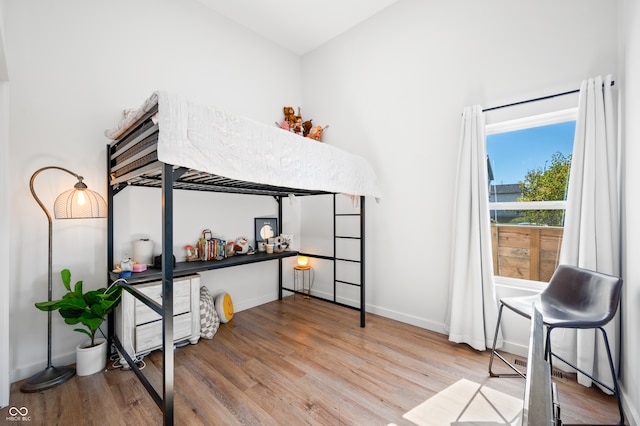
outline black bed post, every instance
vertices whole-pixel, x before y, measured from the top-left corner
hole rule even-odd
[[[173,165],[163,163],[162,184],[162,277],[163,300],[162,304],[163,312],[163,343],[163,399],[163,425],[174,425],[174,359],[173,336],[173,184],[174,180],[173,173]]]
[[[365,289],[365,196],[360,196],[360,238],[361,236],[360,245],[361,245],[360,250],[361,285],[360,286],[360,326],[365,328],[365,314],[366,310]]]
[[[113,243],[114,245],[114,228],[113,205],[114,192],[110,183],[111,173],[111,148],[110,144],[106,144],[106,158],[107,162],[106,166],[107,174],[107,281],[106,286],[110,285],[110,271],[114,266]],[[108,331],[108,357],[110,354],[111,350],[110,350],[113,339],[115,322],[113,314],[109,314],[107,323]]]
[[[283,300],[283,259],[279,257],[278,262],[278,300]],[[278,206],[278,235],[282,235],[282,221],[283,213],[282,200],[282,196],[277,196]]]

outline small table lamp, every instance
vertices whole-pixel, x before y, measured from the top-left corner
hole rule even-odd
[[[305,274],[306,272],[307,290],[307,294],[302,297],[305,298],[309,298],[312,284],[312,270],[311,265],[308,264],[309,260],[307,256],[302,255],[298,255],[297,260],[297,264],[293,266],[294,274],[294,295],[298,288],[298,281],[300,281],[299,274],[303,275],[301,276],[302,285],[302,291],[304,294],[305,288]]]
[[[309,260],[307,256],[299,255],[297,258],[297,265],[299,268],[297,269],[306,269],[311,267],[308,264],[308,260]]]
[[[70,174],[79,180],[73,188],[64,192],[57,197],[54,204],[54,214],[56,219],[103,218],[107,216],[107,206],[103,198],[97,193],[88,189],[82,177],[64,168],[55,166],[47,166],[38,170],[30,177],[30,188],[31,194],[47,216],[48,222],[48,300],[52,301],[52,220],[51,215],[34,191],[34,180],[42,172],[49,169],[57,169]],[[51,354],[52,341],[51,337],[52,325],[52,312],[48,311],[48,342],[47,365],[44,371],[36,374],[25,381],[19,389],[23,392],[36,392],[51,388],[65,382],[75,375],[75,369],[71,367],[56,367],[52,365]]]

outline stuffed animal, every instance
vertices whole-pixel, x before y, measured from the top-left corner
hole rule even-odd
[[[311,119],[304,121],[302,117],[300,107],[298,107],[298,114],[296,115],[293,107],[285,106],[283,109],[284,118],[280,123],[276,122],[276,125],[285,130],[319,141],[321,140],[323,131],[328,127],[314,126]]]
[[[297,134],[302,135],[303,133],[303,122],[301,117],[296,117],[296,120],[291,130],[292,131]]]
[[[277,125],[282,129],[288,131],[290,131],[290,126],[288,121],[286,120],[288,119],[283,119],[281,123],[277,123],[276,121],[276,125]]]
[[[296,117],[294,108],[290,106],[287,106],[283,107],[284,118],[288,123],[290,129],[295,124],[297,117]]]
[[[322,135],[325,129],[329,127],[328,125],[324,127],[318,126],[316,126],[312,127],[307,137],[318,141],[321,141]]]
[[[251,248],[246,237],[239,237],[239,238],[235,240],[234,245],[235,254],[248,254]]]
[[[312,120],[307,120],[302,123],[303,131],[303,136],[307,137],[313,127]]]

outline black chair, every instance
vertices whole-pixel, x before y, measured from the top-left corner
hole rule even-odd
[[[500,305],[489,365],[489,376],[494,377],[525,377],[524,373],[519,370],[499,353],[495,349],[503,309],[505,306],[521,316],[531,319],[531,307],[533,302],[543,317],[543,322],[547,329],[545,348],[545,357],[551,365],[552,356],[565,363],[616,395],[620,416],[620,424],[624,424],[624,416],[617,377],[606,332],[603,327],[615,316],[619,303],[622,284],[621,278],[567,265],[559,265],[544,291],[534,296],[501,298]],[[554,353],[551,348],[550,332],[556,328],[591,329],[599,329],[603,337],[614,385],[612,388]],[[498,374],[491,371],[495,355],[516,372]]]

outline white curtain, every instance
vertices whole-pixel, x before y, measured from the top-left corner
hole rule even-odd
[[[611,84],[611,76],[607,76],[604,80],[600,77],[583,81],[580,90],[578,115],[569,181],[563,240],[560,255],[560,263],[581,267],[617,276],[620,274],[620,253],[618,143],[615,130],[617,124],[614,115]],[[552,346],[556,352],[606,384],[613,386],[605,348],[598,330],[571,330],[559,329],[554,332]],[[618,351],[618,328],[617,319],[605,327],[615,363]],[[577,379],[583,385],[590,386],[592,381],[581,373]]]
[[[479,105],[464,108],[461,126],[458,160],[456,188],[453,213],[453,225],[451,263],[451,279],[448,310],[445,325],[451,341],[458,343],[466,343],[478,350],[484,350],[492,344],[497,316],[497,302],[494,285],[489,210],[488,178],[485,133],[485,122],[484,115]]]

